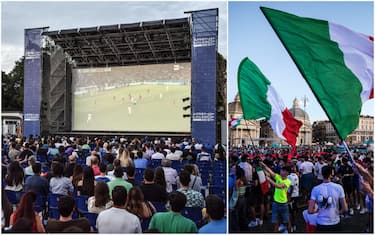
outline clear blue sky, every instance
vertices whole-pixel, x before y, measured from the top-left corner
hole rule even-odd
[[[310,121],[321,120],[328,120],[327,117],[289,56],[259,8],[261,6],[268,7],[284,11],[300,16],[325,20],[343,25],[355,31],[369,35],[373,35],[373,2],[229,2],[228,13],[229,22],[228,27],[228,102],[232,102],[238,90],[237,85],[237,71],[240,61],[245,57],[249,57],[260,69],[271,82],[282,98],[287,106],[291,107],[296,96],[299,100],[306,95],[309,100],[306,110],[310,117]],[[374,116],[374,100],[366,102],[362,108],[362,114],[370,115]]]

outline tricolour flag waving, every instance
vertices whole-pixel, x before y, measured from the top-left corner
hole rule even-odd
[[[231,118],[231,120],[229,122],[229,128],[233,129],[234,128],[238,126],[243,118],[242,116],[239,118]]]
[[[254,120],[264,118],[269,121],[273,130],[277,136],[285,141],[294,147],[296,143],[296,138],[298,135],[302,123],[294,118],[279,96],[271,85],[270,81],[266,78],[254,63],[247,58],[242,60],[239,66],[238,73],[238,86],[240,98],[244,119],[249,120],[249,119]]]
[[[340,138],[345,139],[347,135],[357,128],[361,111],[362,104],[369,99],[373,98],[373,38],[359,33],[354,32],[344,27],[327,21],[308,18],[304,18],[280,11],[262,7],[260,7],[269,22],[295,63],[337,131]]]

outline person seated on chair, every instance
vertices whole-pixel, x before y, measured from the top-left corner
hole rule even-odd
[[[206,211],[208,218],[210,222],[199,229],[199,233],[226,233],[226,226],[227,222],[225,217],[224,216],[224,204],[223,200],[219,197],[215,195],[208,195],[206,198]]]
[[[154,231],[156,230],[161,233],[196,233],[197,229],[196,224],[191,220],[181,215],[181,211],[184,209],[186,202],[186,196],[182,193],[177,191],[173,191],[168,197],[169,203],[171,207],[171,211],[167,212],[160,212],[153,215],[150,222],[149,227],[149,231]]]
[[[123,186],[115,186],[112,191],[112,195],[113,207],[105,210],[99,213],[97,220],[97,227],[99,233],[141,233],[142,231],[140,221],[137,216],[129,212],[125,209],[125,205],[127,200],[127,189]]]
[[[32,164],[32,168],[34,175],[29,177],[26,179],[25,188],[25,192],[32,191],[34,191],[37,195],[41,195],[45,200],[47,197],[48,192],[49,194],[49,184],[47,180],[43,177],[40,176],[41,172],[41,163],[37,162],[33,165]]]
[[[100,182],[102,181],[106,183],[108,183],[111,179],[112,178],[107,175],[107,165],[102,162],[99,165],[100,174],[96,176],[95,175],[95,180],[96,182]]]
[[[191,178],[190,179],[190,174],[188,171],[184,170],[180,172],[179,177],[181,187],[177,190],[185,195],[187,200],[186,207],[199,207],[203,208],[204,206],[204,199],[202,193],[196,191],[190,188],[189,185]]]
[[[90,230],[90,225],[88,220],[87,219],[83,217],[76,219],[72,219],[73,212],[75,205],[75,201],[73,197],[69,196],[61,196],[58,202],[58,208],[60,215],[60,216],[59,220],[53,219],[48,219],[47,223],[46,228],[47,233],[60,233],[64,230],[70,227],[76,227],[81,228],[84,233],[89,233],[91,229]]]

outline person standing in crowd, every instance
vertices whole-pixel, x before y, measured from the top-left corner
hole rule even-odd
[[[339,168],[337,173],[341,176],[342,183],[345,194],[346,201],[349,209],[349,215],[352,216],[354,215],[354,211],[353,207],[354,207],[353,189],[353,179],[354,173],[352,167],[353,166],[350,166],[348,162],[348,158],[344,157],[342,160],[342,164]]]
[[[133,214],[128,212],[125,207],[127,199],[127,189],[123,186],[115,186],[112,191],[112,195],[113,207],[109,209],[103,211],[98,215],[97,222],[98,233],[141,233],[142,231],[140,221],[137,216]]]
[[[314,167],[313,163],[310,161],[309,160],[307,156],[304,157],[305,161],[300,165],[299,170],[300,174],[301,172],[301,181],[302,191],[302,195],[307,201],[308,196],[311,191],[312,187],[313,187],[314,177],[313,173]]]
[[[24,172],[25,176],[30,176],[34,174],[32,170],[32,165],[34,165],[36,161],[35,155],[34,157],[33,155],[29,157],[28,160],[28,165],[25,169],[24,167]]]
[[[208,195],[205,200],[206,204],[206,213],[208,217],[209,222],[198,230],[199,233],[226,233],[226,227],[227,221],[225,217],[224,216],[225,208],[223,200],[219,197],[215,195]]]
[[[323,156],[319,156],[318,158],[318,162],[315,163],[315,175],[317,179],[317,184],[319,184],[323,182],[323,176],[321,171],[322,171],[323,166],[327,165],[328,164],[324,162]]]
[[[290,223],[291,231],[294,232],[296,231],[296,223],[298,207],[297,208],[297,203],[299,196],[299,178],[295,171],[295,168],[289,168],[291,169],[291,173],[288,176],[289,181],[290,179],[291,184],[289,190],[290,200],[289,205],[290,219]]]
[[[279,224],[288,225],[288,231],[290,231],[289,219],[288,200],[287,193],[289,188],[291,184],[290,180],[287,178],[290,172],[290,168],[285,166],[280,169],[280,175],[274,172],[266,165],[262,162],[260,162],[264,169],[269,173],[271,177],[275,179],[275,181],[268,177],[266,177],[268,180],[275,188],[274,196],[273,197],[274,201],[272,204],[272,223],[274,223],[274,232],[279,232]],[[279,219],[281,216],[281,222]]]
[[[161,233],[197,233],[197,227],[193,221],[181,215],[181,211],[184,209],[186,202],[186,197],[182,192],[174,191],[168,195],[168,200],[171,207],[171,211],[167,212],[162,212],[154,214],[151,219],[149,226],[149,230],[155,230]]]
[[[46,231],[49,233],[60,233],[66,229],[73,228],[71,227],[76,227],[80,228],[82,232],[87,233],[91,231],[89,222],[86,218],[82,217],[75,219],[72,218],[75,206],[75,201],[73,197],[69,196],[64,196],[59,198],[58,205],[58,210],[60,214],[60,216],[58,220],[54,219],[48,219],[46,227]]]
[[[252,165],[247,162],[248,158],[248,156],[247,154],[243,154],[241,157],[241,162],[238,164],[244,171],[247,182],[245,183],[250,184],[252,184],[251,183],[253,176],[252,177],[253,172]]]
[[[317,232],[323,232],[327,233],[332,232],[340,232],[340,214],[344,214],[348,211],[347,205],[345,199],[345,194],[343,189],[341,185],[331,182],[331,178],[333,173],[333,168],[330,166],[324,166],[322,169],[322,174],[324,179],[322,183],[314,187],[311,193],[311,200],[309,201],[308,212],[309,214],[313,214],[315,211],[315,204],[318,204],[317,227]],[[341,208],[341,210],[338,209]]]

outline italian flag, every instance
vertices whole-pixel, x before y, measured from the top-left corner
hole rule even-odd
[[[258,176],[259,181],[263,195],[265,195],[269,190],[270,189],[268,181],[266,179],[265,174],[262,168],[263,167],[256,167],[256,172]]]
[[[294,147],[296,143],[296,138],[298,135],[302,123],[294,118],[277,93],[271,85],[270,81],[266,78],[254,63],[247,58],[242,60],[239,66],[238,73],[238,86],[243,115],[244,119],[249,120],[249,119],[254,120],[264,118],[269,121],[275,134],[280,138]]]
[[[240,122],[243,118],[242,116],[239,118],[231,118],[231,120],[229,122],[229,128],[233,128],[232,129],[238,126],[239,124],[240,126]]]
[[[344,139],[357,128],[361,111],[362,104],[373,97],[373,38],[369,36],[352,31],[346,27],[322,20],[308,18],[304,18],[277,10],[261,7],[261,9],[269,22],[313,92],[319,102],[337,131],[340,138]]]

